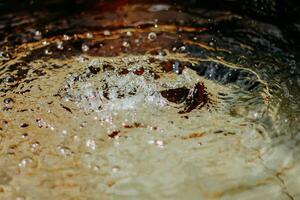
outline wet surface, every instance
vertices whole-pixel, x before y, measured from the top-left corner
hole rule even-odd
[[[299,52],[277,26],[225,11],[215,11],[198,8],[186,8],[166,2],[141,4],[137,2],[114,1],[109,3],[99,2],[92,6],[78,11],[45,10],[5,12],[0,20],[0,199],[179,199],[300,199],[299,127],[300,101]]]

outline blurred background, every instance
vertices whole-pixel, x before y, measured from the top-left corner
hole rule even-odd
[[[178,0],[174,1],[166,0],[160,1],[138,0],[119,0],[115,1],[107,0],[2,0],[0,3],[0,10],[1,14],[24,11],[38,11],[45,10],[48,12],[54,11],[54,12],[75,13],[98,8],[106,4],[111,4],[115,6],[134,3],[164,3],[173,4],[184,7],[186,9],[203,8],[211,10],[231,11],[240,15],[276,25],[286,34],[286,39],[298,47],[300,35],[300,1],[296,0],[212,0],[208,1],[200,0],[190,0],[182,1]],[[105,8],[108,9],[112,9],[111,5]]]

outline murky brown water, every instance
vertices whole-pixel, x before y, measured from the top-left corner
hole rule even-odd
[[[121,0],[107,3],[100,3],[79,12],[45,11],[19,11],[2,14],[0,21],[1,47],[0,60],[0,199],[179,199],[300,199],[300,171],[298,143],[300,106],[298,56],[297,51],[286,43],[285,37],[277,27],[224,11],[210,11],[198,8],[188,9],[167,3],[127,4]]]

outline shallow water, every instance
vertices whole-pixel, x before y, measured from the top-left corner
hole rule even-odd
[[[0,55],[0,199],[179,199],[300,199],[299,126],[300,107],[298,53],[287,41],[279,28],[225,11],[209,11],[201,8],[189,9],[169,4],[142,4],[138,3],[124,4],[120,0],[107,3],[100,3],[80,11],[19,11],[2,14],[0,21],[1,50]]]

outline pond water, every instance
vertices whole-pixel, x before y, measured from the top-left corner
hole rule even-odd
[[[146,199],[279,199],[300,199],[300,164],[299,151],[300,83],[299,54],[278,27],[225,11],[214,11],[201,8],[188,8],[162,1],[158,3],[147,3],[120,1],[100,1],[92,6],[76,10],[65,8],[4,12],[0,18],[0,199]]]

